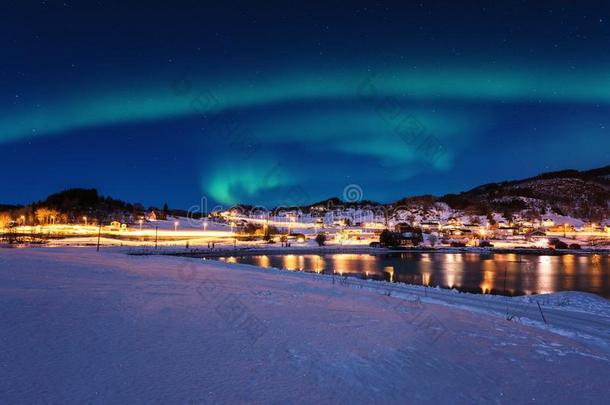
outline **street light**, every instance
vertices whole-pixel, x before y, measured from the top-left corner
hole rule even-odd
[[[208,230],[207,229],[208,223],[206,219],[203,224],[204,231]]]
[[[178,223],[179,225],[178,221],[175,221],[174,224],[175,231],[177,231]]]
[[[292,216],[289,217],[288,232],[290,235],[291,231],[294,221],[295,223],[295,218]]]
[[[86,227],[87,224],[87,217],[85,216],[83,216],[83,220]]]
[[[141,233],[142,229],[143,221],[142,219],[139,219],[140,231]]]

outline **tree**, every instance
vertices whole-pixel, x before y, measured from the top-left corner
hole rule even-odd
[[[253,223],[248,222],[244,227],[242,232],[248,235],[255,235],[258,229],[262,228],[261,227]]]
[[[9,226],[12,220],[11,216],[7,213],[6,212],[2,212],[1,214],[0,212],[0,228],[5,228]]]
[[[315,240],[318,245],[319,246],[323,246],[325,243],[327,239],[326,235],[322,233],[318,233],[315,239]]]
[[[385,247],[392,247],[396,246],[397,242],[394,233],[393,233],[387,229],[385,229],[380,235],[380,244]]]
[[[273,225],[269,225],[264,227],[264,231],[263,240],[267,241],[271,240],[273,235],[276,235],[280,233],[279,229]]]
[[[49,209],[44,207],[40,207],[35,211],[35,215],[37,222],[41,225],[46,225],[48,222],[51,215],[51,213]]]
[[[166,219],[169,214],[169,210],[168,205],[167,203],[164,203],[162,211],[162,218],[165,219]]]
[[[509,208],[505,208],[503,214],[503,216],[507,221],[511,222],[513,221],[513,217],[512,213]]]

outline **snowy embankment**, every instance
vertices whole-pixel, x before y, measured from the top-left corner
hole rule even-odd
[[[605,403],[610,373],[610,314],[607,301],[586,294],[564,293],[545,296],[509,298],[471,295],[420,287],[359,280],[258,268],[197,259],[156,256],[127,256],[123,250],[61,249],[0,249],[0,371],[0,403],[237,403],[241,402],[286,403],[339,402],[362,403],[506,403],[532,401]],[[540,301],[546,324],[534,300]]]

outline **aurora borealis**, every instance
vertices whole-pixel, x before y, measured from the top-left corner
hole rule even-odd
[[[96,187],[104,194],[149,205],[168,204],[185,209],[204,198],[225,205],[241,202],[261,204],[304,203],[341,195],[346,185],[359,184],[366,199],[389,201],[413,194],[457,192],[487,182],[535,175],[544,171],[569,168],[584,169],[608,164],[610,157],[610,5],[603,2],[517,1],[491,3],[415,2],[407,4],[353,2],[288,5],[277,2],[228,4],[193,2],[139,4],[135,2],[10,2],[4,6],[0,21],[3,62],[0,68],[0,179],[3,185],[0,203],[24,203],[68,187]],[[444,152],[433,159],[396,128],[434,139]]]

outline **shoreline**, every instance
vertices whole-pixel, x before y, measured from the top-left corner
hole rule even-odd
[[[315,254],[319,255],[338,254],[361,254],[380,255],[400,253],[422,253],[445,254],[465,253],[490,254],[513,254],[524,255],[557,256],[570,255],[587,256],[599,254],[610,255],[610,249],[564,249],[560,250],[546,249],[512,248],[490,248],[464,247],[454,248],[450,247],[434,248],[414,248],[396,249],[376,248],[365,246],[326,246],[322,247],[301,247],[279,248],[258,247],[220,248],[212,250],[195,248],[189,249],[168,250],[167,248],[153,249],[145,247],[127,253],[134,256],[147,255],[161,255],[200,258],[213,258],[229,256],[287,255],[298,254]]]

